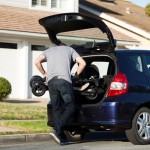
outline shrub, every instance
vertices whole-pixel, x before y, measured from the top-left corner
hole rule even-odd
[[[11,86],[10,82],[6,79],[2,77],[0,77],[0,100],[3,100],[4,98],[8,98],[7,97],[11,92],[12,89]]]
[[[150,17],[150,4],[149,4],[145,7],[145,11],[146,15]]]

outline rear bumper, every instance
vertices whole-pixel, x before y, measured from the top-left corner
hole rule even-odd
[[[104,126],[104,128],[108,128],[121,129],[129,129],[131,126],[132,117],[131,113],[132,114],[130,110],[128,110],[126,104],[124,104],[116,102],[105,102],[98,106],[97,107],[97,112],[96,114],[89,117],[91,115],[88,115],[88,121],[90,121],[96,123],[102,126]],[[85,109],[83,110],[85,111]],[[85,114],[87,113],[83,113]],[[89,119],[90,117],[90,120]]]

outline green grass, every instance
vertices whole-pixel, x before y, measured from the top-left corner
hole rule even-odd
[[[47,126],[47,109],[43,107],[38,106],[34,106],[22,104],[15,104],[4,102],[0,102],[0,126],[7,127],[13,127],[11,128],[19,129],[19,131],[0,131],[0,135],[15,134],[22,134],[29,133],[27,134],[38,133],[49,133],[51,129],[51,128]]]
[[[3,126],[7,127],[11,127],[19,129],[19,131],[15,131],[11,132],[12,131],[6,131],[8,132],[4,131],[0,132],[0,135],[15,134],[25,134],[40,133],[49,133],[51,129],[51,128],[47,126],[47,121],[43,120],[39,120],[41,121],[0,121],[0,125]]]
[[[42,119],[47,119],[47,112],[46,108],[36,106],[32,106],[23,104],[16,104],[6,103],[0,102],[0,120],[22,120],[37,119],[37,120]]]

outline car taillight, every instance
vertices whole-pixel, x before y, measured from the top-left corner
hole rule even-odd
[[[123,73],[118,73],[114,78],[110,84],[107,95],[107,97],[115,96],[119,95],[124,94],[127,92],[128,88],[128,81],[126,75]]]

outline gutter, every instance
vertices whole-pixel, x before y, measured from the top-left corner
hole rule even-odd
[[[31,38],[37,38],[48,39],[48,35],[45,33],[40,33],[24,32],[17,31],[7,30],[0,30],[0,34],[4,34],[10,36],[17,36]],[[92,42],[93,40],[92,38],[88,38],[84,39],[82,38],[70,36],[66,36],[60,35],[61,36],[57,36],[61,39],[67,40],[71,40],[84,41],[85,43],[86,39],[87,39],[87,41],[91,40]],[[127,41],[118,41],[116,42],[120,45],[128,44],[126,45],[134,45],[132,44],[137,45],[139,44],[139,42]],[[101,42],[101,40],[97,39],[98,42]]]
[[[45,33],[39,33],[25,32],[16,31],[8,30],[0,30],[0,34],[3,34],[11,36],[18,35],[16,36],[26,37],[30,38],[29,37],[35,38],[39,37],[37,38],[48,38],[48,35]]]
[[[139,28],[133,26],[125,22],[110,16],[110,15],[105,14],[107,13],[103,13],[99,11],[93,9],[82,4],[80,4],[79,7],[84,10],[89,12],[103,19],[116,25],[128,30],[129,31],[141,36],[149,40],[150,40],[150,33],[147,32]]]

